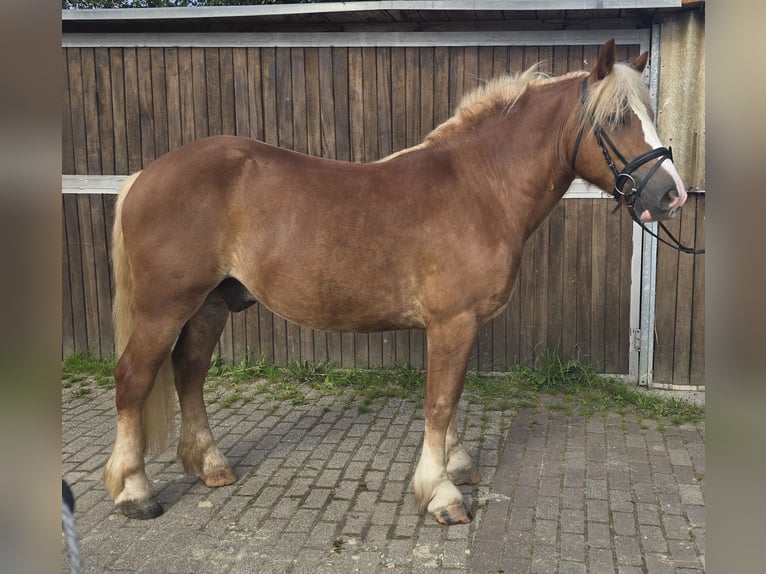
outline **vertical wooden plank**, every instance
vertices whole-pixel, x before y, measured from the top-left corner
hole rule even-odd
[[[293,150],[294,146],[293,126],[294,120],[293,107],[291,99],[292,91],[292,80],[291,57],[290,48],[277,48],[275,65],[276,75],[276,102],[278,137],[278,146]]]
[[[69,81],[70,115],[74,174],[88,174],[87,155],[87,141],[84,110],[83,79],[83,74],[79,48],[68,48],[67,53],[67,62]]]
[[[168,151],[173,150],[183,145],[183,130],[181,96],[181,89],[179,73],[179,49],[172,47],[164,48],[164,63],[165,69],[164,74],[166,86],[167,144]],[[189,81],[183,82],[188,85]]]
[[[78,205],[77,195],[64,195],[63,197],[65,225],[68,245],[69,259],[69,278],[71,295],[73,342],[72,348],[73,352],[84,352],[88,350],[87,340],[86,309],[83,276]]]
[[[564,233],[565,217],[564,201],[561,201],[554,209],[549,217],[548,270],[548,278],[547,285],[540,286],[546,291],[547,313],[546,336],[544,342],[547,348],[557,353],[561,353],[562,337],[563,291],[563,270],[565,237]]]
[[[291,48],[289,52],[290,56],[292,92],[290,96],[292,100],[293,132],[293,150],[303,153],[307,153],[308,144],[307,125],[306,127],[307,115],[306,90],[305,59],[304,48]]]
[[[361,48],[349,48],[348,53],[348,114],[349,118],[350,160],[354,162],[363,162],[365,158],[364,109],[363,76],[363,60]]]
[[[246,50],[247,62],[247,80],[248,98],[249,128],[247,135],[252,138],[264,140],[264,107],[263,96],[264,92],[262,76],[261,59],[261,48],[249,48]]]
[[[97,107],[99,119],[99,132],[98,137],[100,154],[101,174],[115,174],[113,113],[111,95],[112,91],[109,52],[109,48],[96,48],[94,52],[96,79],[96,85]]]
[[[433,57],[433,123],[434,127],[445,121],[450,117],[451,113],[449,98],[450,89],[449,78],[449,50],[445,47],[435,47]]]
[[[407,90],[406,69],[405,48],[392,48],[390,56],[391,60],[390,74],[391,80],[391,143],[392,153],[398,151],[407,147]]]
[[[629,373],[630,357],[630,321],[631,291],[629,287],[633,279],[632,274],[632,259],[633,247],[632,236],[633,222],[626,210],[620,210],[621,235],[620,252],[620,266],[621,288],[618,292],[620,303],[619,327],[618,331],[619,339],[619,360],[618,373]]]
[[[124,50],[120,48],[109,48],[109,59],[111,83],[111,105],[113,113],[114,166],[114,174],[130,174],[128,154],[125,89],[125,74],[123,56]]]
[[[492,77],[495,78],[507,73],[509,68],[509,47],[505,46],[495,46],[493,49]]]
[[[90,216],[92,228],[95,282],[95,286],[97,301],[97,309],[99,341],[99,356],[107,356],[115,354],[111,308],[112,306],[110,279],[110,260],[107,247],[109,240],[109,235],[107,229],[108,219],[105,212],[109,207],[104,200],[104,195],[93,195],[87,196],[90,204]]]
[[[620,304],[625,300],[621,297],[621,291],[630,291],[630,281],[625,282],[622,276],[622,241],[632,241],[622,235],[622,224],[620,215],[611,213],[613,206],[613,202],[604,200],[602,209],[607,211],[605,218],[605,238],[606,246],[604,256],[604,324],[603,328],[604,336],[604,372],[609,373],[619,372],[620,360],[621,315],[623,311]]]
[[[81,48],[81,66],[83,86],[83,97],[86,140],[87,174],[101,174],[101,158],[99,136],[99,118],[94,49],[90,48]]]
[[[322,157],[321,132],[322,126],[321,122],[320,89],[319,50],[316,48],[305,48],[304,53],[305,77],[306,118],[306,134],[307,142],[306,151],[309,155]]]
[[[106,232],[106,243],[107,257],[109,263],[107,267],[108,273],[108,280],[110,291],[110,298],[113,302],[114,292],[114,281],[111,262],[112,260],[112,239],[115,215],[114,211],[116,203],[117,195],[107,194],[101,196],[103,204],[104,224]]]
[[[150,50],[146,48],[138,48],[136,53],[137,57],[138,87],[138,96],[142,166],[146,166],[156,158],[155,137],[156,128],[154,118],[154,107],[152,91],[151,62]]]
[[[449,52],[449,108],[452,115],[461,100],[464,92],[465,64],[465,47],[450,47]]]
[[[494,48],[489,46],[482,46],[478,48],[478,69],[479,85],[482,85],[492,79],[493,75],[493,66]]]
[[[151,70],[151,82],[154,128],[154,149],[155,157],[160,157],[169,151],[168,101],[168,95],[165,56],[164,48],[153,48],[149,50]]]
[[[73,300],[73,294],[71,285],[70,270],[70,254],[71,248],[69,241],[66,222],[68,217],[67,208],[72,204],[62,200],[62,358],[69,356],[75,352],[75,335],[72,304]]]
[[[694,271],[692,320],[692,335],[690,355],[690,366],[689,383],[696,385],[705,385],[705,255],[694,256]],[[695,248],[704,248],[705,216],[705,195],[692,195],[691,199],[695,202],[696,213]]]
[[[231,55],[231,62],[233,75],[232,79],[234,94],[234,120],[235,128],[234,132],[238,135],[248,137],[250,134],[250,87],[248,79],[248,75],[247,48],[233,48]]]
[[[577,310],[576,341],[580,354],[589,358],[592,354],[591,343],[591,300],[593,289],[593,282],[592,267],[593,253],[591,240],[593,227],[593,200],[589,199],[577,200],[580,204],[578,223],[578,232],[577,257],[578,264],[577,283],[577,294],[576,298]]]
[[[63,87],[64,89],[62,111],[62,174],[75,174],[74,161],[74,152],[72,138],[72,130],[71,107],[69,82],[68,49],[62,49]]]
[[[550,239],[550,226],[549,219],[546,219],[535,232],[535,285],[533,298],[534,314],[534,345],[538,347],[545,345],[548,338],[547,328],[548,324],[548,301],[549,271]]]
[[[206,50],[202,48],[191,48],[191,58],[193,107],[194,133],[194,139],[199,139],[210,135],[208,122],[209,118],[208,114],[206,66],[205,56]]]
[[[592,265],[591,270],[592,278],[592,287],[590,311],[591,317],[591,357],[601,369],[605,372],[605,341],[606,317],[606,299],[609,292],[606,283],[606,269],[607,247],[614,238],[610,238],[606,233],[610,206],[604,199],[593,201],[593,221],[591,235]]]
[[[178,70],[180,82],[179,87],[181,127],[181,144],[184,145],[193,141],[196,139],[195,94],[198,82],[195,79],[195,66],[191,48],[178,48]]]
[[[221,93],[220,58],[220,50],[217,48],[205,48],[204,53],[205,77],[206,95],[207,99],[208,133],[210,136],[223,134],[223,127]]]
[[[227,135],[236,135],[237,129],[234,84],[233,52],[232,48],[219,48],[219,55],[220,85],[221,111],[221,133]]]
[[[124,48],[123,53],[124,87],[125,93],[125,119],[128,165],[128,173],[133,173],[142,169],[142,140],[141,120],[138,84],[138,65],[137,52],[135,48]]]
[[[333,62],[332,48],[318,48],[319,70],[320,127],[321,131],[321,147],[320,156],[327,158],[336,159],[335,126],[334,87]]]
[[[694,257],[686,254],[679,254],[676,287],[676,319],[674,329],[675,350],[673,361],[673,383],[685,385],[690,383],[689,377],[692,340],[692,324],[694,295]],[[680,230],[677,236],[683,245],[693,245],[695,241],[696,217],[693,201],[689,210],[681,209],[678,217]],[[660,248],[671,249],[667,246],[661,244]]]
[[[680,253],[664,245],[658,245],[657,256],[656,290],[655,309],[655,339],[653,377],[655,382],[662,383],[671,383],[674,379],[674,359],[676,344],[676,336],[675,332],[678,291],[677,285]],[[680,222],[677,218],[664,223],[667,227],[677,238],[679,234]]]
[[[349,106],[349,56],[347,48],[333,48],[333,71],[335,96],[334,101],[334,106],[336,149],[336,159],[344,161],[351,161],[351,155],[349,123],[350,119]]]
[[[534,328],[535,320],[534,295],[535,283],[535,251],[536,245],[534,240],[530,240],[525,244],[518,280],[518,291],[520,307],[519,318],[519,360],[524,364],[528,364],[532,357],[535,350]]]
[[[96,288],[94,243],[90,209],[89,195],[77,195],[79,235],[79,246],[81,254],[84,303],[85,323],[87,342],[87,351],[94,357],[100,356],[100,335],[98,311],[98,298]]]

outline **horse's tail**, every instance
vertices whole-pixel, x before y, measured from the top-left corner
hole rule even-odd
[[[137,172],[126,179],[120,189],[115,208],[115,215],[112,239],[112,256],[115,291],[113,310],[113,319],[115,334],[116,357],[119,359],[124,351],[132,332],[133,324],[133,279],[129,261],[126,254],[121,218],[123,203],[131,187],[141,172]],[[143,439],[145,448],[150,452],[161,452],[167,447],[168,439],[174,432],[174,376],[170,352],[159,369],[151,391],[144,403],[142,415]]]

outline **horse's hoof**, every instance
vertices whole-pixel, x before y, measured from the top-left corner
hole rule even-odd
[[[238,479],[238,478],[234,471],[230,468],[222,468],[211,472],[201,478],[204,484],[208,487],[219,487],[229,485],[235,483]]]
[[[470,523],[473,519],[472,514],[467,510],[463,504],[455,504],[442,509],[431,511],[431,513],[436,519],[438,523],[449,526],[457,524],[465,524]]]
[[[472,466],[448,472],[448,476],[451,482],[456,485],[475,485],[481,483],[481,476],[477,469],[473,466]]]
[[[160,504],[155,499],[151,499],[146,501],[128,501],[122,502],[116,505],[119,510],[126,516],[129,518],[143,520],[155,518],[163,514],[163,510]]]

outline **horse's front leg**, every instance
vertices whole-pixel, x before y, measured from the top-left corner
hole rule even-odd
[[[426,508],[440,523],[448,525],[471,522],[472,516],[465,506],[462,495],[450,479],[447,468],[448,429],[453,419],[463,387],[468,358],[479,326],[473,316],[462,316],[455,319],[431,325],[427,330],[428,350],[428,362],[425,401],[425,430],[422,454],[414,476],[414,486],[416,499],[421,508]]]

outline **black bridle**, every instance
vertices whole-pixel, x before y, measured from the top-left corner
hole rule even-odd
[[[635,204],[650,179],[665,160],[673,161],[672,148],[668,147],[659,147],[642,154],[631,161],[627,161],[609,136],[604,132],[600,126],[593,126],[594,135],[608,166],[615,176],[614,192],[613,196],[618,201],[618,205],[613,212],[617,211],[620,202],[624,202],[632,219],[645,231],[663,243],[682,252],[695,255],[705,253],[705,249],[694,249],[683,245],[667,228],[662,222],[658,222],[659,226],[669,237],[673,243],[669,242],[647,227],[640,219],[635,210]],[[573,171],[584,131],[585,122],[582,121],[576,137],[571,163]],[[646,177],[637,182],[633,174],[638,168],[655,159],[658,160],[650,170]],[[588,75],[582,80],[582,104],[585,105],[587,94],[587,85]],[[623,165],[622,170],[618,170],[610,152],[610,149]],[[629,191],[624,191],[625,185],[629,183]]]

